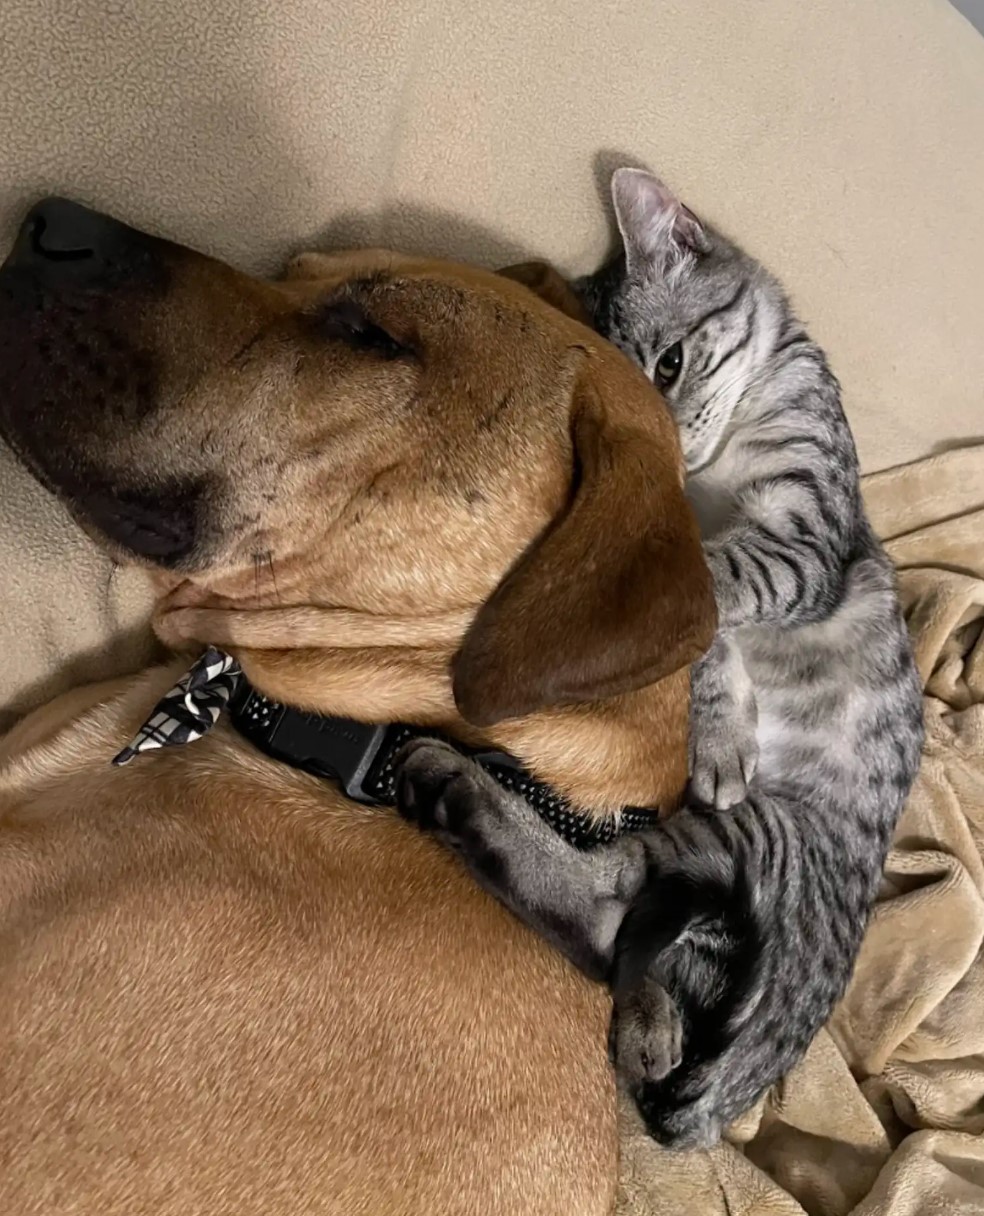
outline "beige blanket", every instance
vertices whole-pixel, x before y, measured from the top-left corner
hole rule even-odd
[[[864,485],[869,512],[899,569],[901,590],[926,688],[927,741],[922,769],[900,824],[879,903],[848,995],[803,1062],[768,1103],[748,1117],[734,1137],[743,1147],[725,1144],[708,1154],[664,1153],[643,1138],[631,1111],[625,1110],[622,1216],[923,1216],[962,1216],[984,1212],[984,712],[984,444],[869,476]]]

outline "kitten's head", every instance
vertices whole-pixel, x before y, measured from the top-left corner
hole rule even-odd
[[[617,169],[612,180],[613,205],[625,248],[622,255],[577,285],[600,331],[639,364],[665,395],[678,422],[687,470],[699,469],[713,458],[737,405],[769,358],[787,315],[786,301],[779,285],[757,262],[695,216],[653,175],[634,168]]]

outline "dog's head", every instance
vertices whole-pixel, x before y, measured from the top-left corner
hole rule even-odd
[[[596,701],[651,683],[691,662],[709,644],[716,620],[696,527],[683,498],[679,444],[660,397],[620,354],[512,278],[455,265],[377,252],[300,258],[282,282],[266,282],[63,200],[48,200],[32,210],[0,275],[0,430],[25,462],[118,557],[149,563],[194,593],[186,600],[245,610],[304,605],[399,620],[460,619],[467,623],[454,664],[454,696],[466,719],[481,725],[563,703]]]

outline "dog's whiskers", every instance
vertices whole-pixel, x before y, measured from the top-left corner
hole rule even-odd
[[[271,580],[273,584],[275,596],[279,604],[282,602],[277,581],[273,558],[272,551],[267,551],[266,555],[266,560],[269,570]]]
[[[272,584],[277,603],[282,603],[276,576],[273,555],[271,550],[253,552],[254,583],[255,598],[260,599],[261,571],[268,573],[269,579]]]

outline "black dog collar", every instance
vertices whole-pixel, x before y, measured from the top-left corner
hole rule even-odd
[[[609,842],[624,832],[652,828],[659,812],[638,808],[625,808],[618,817],[596,820],[575,810],[549,786],[532,778],[514,757],[500,751],[471,749],[434,731],[402,724],[375,725],[305,712],[271,700],[251,687],[234,658],[211,647],[157,706],[134,740],[113,761],[119,765],[127,764],[143,751],[193,742],[211,729],[226,708],[236,729],[262,752],[295,768],[339,782],[348,797],[366,805],[394,805],[396,800],[396,761],[401,748],[414,739],[439,737],[478,763],[504,788],[523,797],[562,838],[579,849]]]
[[[513,756],[499,751],[471,749],[434,731],[402,724],[372,725],[346,719],[310,714],[272,701],[244,682],[231,705],[231,721],[244,736],[267,754],[299,769],[339,781],[348,797],[368,805],[394,805],[396,800],[396,762],[399,752],[414,739],[439,737],[479,764],[504,788],[523,797],[553,829],[574,847],[586,848],[613,840],[620,833],[654,826],[657,812],[627,807],[617,819],[596,820],[573,809],[552,787],[531,777]]]

